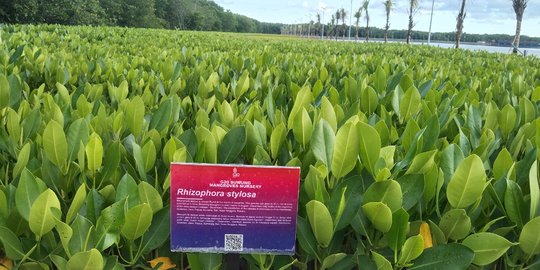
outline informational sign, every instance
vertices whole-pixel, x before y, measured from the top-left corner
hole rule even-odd
[[[296,221],[299,189],[300,169],[293,167],[199,164],[172,163],[171,171],[171,250],[183,252],[236,253],[254,253],[292,255],[295,253]]]

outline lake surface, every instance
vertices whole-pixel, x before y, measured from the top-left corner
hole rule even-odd
[[[511,53],[512,49],[509,47],[488,46],[484,45],[483,45],[461,44],[460,47],[464,49],[476,51],[484,51],[496,53],[502,53],[507,54]],[[536,48],[522,48],[519,50],[523,51],[521,52],[526,51],[528,56],[529,55],[534,55],[538,57],[540,57],[540,49]],[[453,48],[455,44],[445,43],[436,43],[432,42],[430,45],[443,48]]]

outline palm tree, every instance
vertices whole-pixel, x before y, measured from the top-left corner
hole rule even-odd
[[[338,29],[339,31],[339,22],[341,18],[341,11],[338,9],[335,14],[335,29],[334,27],[335,34],[334,32],[335,36],[336,41],[337,39],[339,34]]]
[[[331,28],[329,29],[333,29],[330,31],[333,31],[335,34],[335,27],[334,27],[336,19],[335,14],[332,14],[331,23]],[[332,37],[330,33],[330,38]]]
[[[364,0],[363,5],[363,9],[365,10],[366,26],[366,30],[365,28],[366,34],[366,42],[369,41],[369,21],[370,19],[368,9],[369,4],[370,0]]]
[[[359,34],[359,23],[362,13],[363,9],[361,8],[360,8],[355,12],[354,16],[356,19],[356,33],[355,37],[357,41],[358,40]]]
[[[384,35],[384,38],[385,44],[388,40],[388,33],[390,25],[390,15],[393,5],[393,1],[391,0],[386,0],[384,3],[386,14],[386,23]]]
[[[461,0],[461,6],[460,11],[456,20],[457,20],[456,28],[455,45],[456,48],[459,48],[460,44],[460,40],[463,32],[463,25],[466,14],[465,10],[466,0]]]
[[[345,39],[346,29],[346,24],[345,22],[347,14],[346,10],[343,8],[341,8],[340,13],[342,22],[343,38],[344,39]]]
[[[516,16],[516,31],[514,39],[512,44],[516,49],[519,48],[521,27],[523,16],[529,0],[512,0],[513,8],[515,12]]]
[[[417,13],[419,5],[418,4],[418,0],[409,0],[409,8],[408,12],[409,16],[409,21],[408,26],[407,37],[406,41],[408,45],[409,44],[411,40],[412,32],[412,30],[415,24],[413,20],[414,19],[414,15]]]
[[[320,26],[321,28],[321,17],[320,13],[317,13],[316,18],[317,18],[317,22],[316,27],[318,30],[319,35],[321,35],[321,31]]]

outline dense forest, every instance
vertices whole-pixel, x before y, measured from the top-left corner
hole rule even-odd
[[[158,28],[234,32],[280,33],[282,24],[264,23],[224,9],[212,1],[202,0],[0,0],[0,22],[28,24],[42,23],[72,25],[110,25],[130,27]]]

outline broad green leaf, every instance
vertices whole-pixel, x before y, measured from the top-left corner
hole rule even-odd
[[[56,231],[57,231],[64,250],[68,256],[69,257],[71,257],[71,253],[69,247],[69,242],[71,239],[73,235],[73,231],[71,227],[67,224],[63,222],[58,218],[56,216],[61,216],[61,213],[55,213],[55,222],[56,222],[55,227]],[[60,211],[57,209],[53,208],[53,211]]]
[[[538,214],[538,208],[540,204],[540,191],[539,182],[540,176],[538,173],[538,160],[536,160],[531,167],[529,174],[530,199],[530,219],[531,219],[535,218]]]
[[[400,121],[402,122],[407,120],[419,111],[421,107],[421,98],[420,94],[417,89],[413,86],[407,88],[407,89],[400,103],[399,109],[400,115]]]
[[[320,108],[321,119],[323,119],[329,124],[332,129],[334,134],[337,130],[337,118],[336,113],[332,104],[328,99],[326,96],[323,96],[321,100],[321,110]]]
[[[409,229],[409,215],[404,209],[400,209],[392,214],[392,225],[390,229],[386,235],[386,239],[388,240],[389,246],[396,254],[400,250],[404,243]]]
[[[525,224],[520,234],[519,239],[519,245],[522,250],[527,254],[531,256],[538,254],[540,254],[540,234],[538,233],[540,230],[540,217],[536,217]]]
[[[139,96],[135,96],[127,105],[125,114],[127,122],[127,126],[133,135],[137,136],[141,134],[143,127],[144,123],[145,107],[143,100]]]
[[[31,145],[32,144],[28,143],[23,146],[18,154],[17,159],[17,160],[13,169],[13,173],[12,176],[14,179],[17,178],[22,171],[27,165],[29,160],[30,155]]]
[[[368,86],[362,90],[360,101],[360,105],[361,111],[368,115],[370,115],[374,113],[378,105],[378,97],[376,92],[372,87]]]
[[[402,176],[398,179],[399,185],[400,183],[403,199],[402,207],[407,211],[414,207],[420,200],[422,196],[427,194],[427,192],[424,192],[424,176],[419,174],[410,174]]]
[[[169,237],[170,233],[170,210],[167,206],[156,213],[154,217],[150,226],[141,239],[142,243],[142,252],[147,253],[162,246]]]
[[[21,175],[18,186],[15,193],[15,206],[21,217],[28,221],[30,216],[30,210],[35,200],[47,189],[45,183],[40,179],[35,177],[31,172],[24,168]]]
[[[358,146],[359,148],[359,140],[357,128],[351,123],[347,123],[339,129],[335,138],[335,142],[334,149],[332,157],[332,174],[337,178],[341,178],[348,174],[351,170],[355,167],[357,158],[359,153]]]
[[[457,168],[448,185],[447,194],[448,202],[455,208],[465,208],[471,205],[481,197],[486,180],[485,170],[481,160],[478,156],[473,154],[462,161]]]
[[[101,168],[103,157],[103,144],[101,139],[99,135],[94,132],[90,137],[89,141],[85,148],[86,157],[88,169],[93,173]]]
[[[453,209],[444,214],[439,224],[440,229],[445,233],[447,239],[459,240],[465,238],[469,233],[471,229],[471,220],[467,214],[464,209]]]
[[[26,252],[23,250],[22,245],[18,237],[8,228],[0,226],[0,242],[3,246],[3,250],[8,258],[15,260],[19,260],[23,258]]]
[[[407,171],[406,174],[424,174],[428,172],[432,167],[435,164],[434,159],[438,151],[439,150],[434,150],[430,151],[418,154],[414,157],[412,162]]]
[[[509,248],[515,244],[502,237],[497,234],[486,232],[469,235],[463,242],[463,246],[464,245],[468,247],[475,252],[475,256],[473,262],[474,264],[482,266],[484,265],[488,265],[492,263],[506,253]]]
[[[73,255],[69,260],[66,265],[67,270],[99,270],[103,269],[104,263],[102,255],[97,249],[91,249],[90,251],[82,252]]]
[[[321,270],[329,269],[345,258],[348,255],[344,253],[337,253],[328,256],[324,259],[321,268]]]
[[[30,209],[29,221],[29,225],[31,230],[36,236],[40,238],[44,235],[49,232],[54,228],[55,224],[55,219],[53,215],[51,208],[61,209],[60,203],[55,193],[51,190],[47,189],[36,198]]]
[[[144,234],[151,224],[152,220],[152,208],[147,204],[141,204],[132,208],[126,213],[125,222],[121,230],[121,234],[128,240],[134,240],[140,237]]]
[[[8,206],[8,202],[6,196],[2,190],[0,188],[0,220],[7,218],[8,216],[9,211]]]
[[[101,214],[98,219],[96,225],[96,248],[99,250],[104,250],[107,248],[120,241],[120,231],[125,221],[125,209],[127,200],[123,198],[123,200],[116,202],[102,210]]]
[[[402,208],[402,193],[400,184],[394,180],[387,180],[389,181],[376,182],[372,183],[365,192],[363,202],[365,204],[371,202],[381,202],[388,206],[391,211],[394,212]]]
[[[366,167],[370,173],[375,174],[375,164],[379,158],[380,151],[381,147],[381,143],[379,135],[375,129],[371,126],[360,121],[357,125],[358,126],[359,146],[359,152],[360,158],[362,162]]]
[[[515,110],[510,104],[506,104],[500,112],[499,111],[498,118],[498,122],[500,130],[503,134],[504,138],[508,136],[510,132],[512,132],[516,124],[517,115]]]
[[[451,144],[445,148],[440,154],[440,166],[444,174],[444,179],[445,183],[449,183],[455,171],[464,158],[463,152],[457,144]]]
[[[152,118],[149,125],[149,129],[155,129],[160,132],[164,130],[169,127],[173,120],[174,109],[173,100],[172,98],[168,98],[168,99],[161,103],[157,110],[153,113]]]
[[[370,202],[363,205],[362,208],[366,216],[374,226],[376,229],[384,233],[388,232],[392,225],[392,213],[389,207],[385,204],[381,202]]]
[[[76,215],[83,205],[86,200],[86,187],[83,183],[77,190],[68,210],[66,217],[66,223],[69,224],[72,222]]]
[[[55,120],[51,120],[47,125],[43,133],[43,148],[49,159],[52,163],[61,168],[67,163],[67,141],[66,136],[61,125],[57,122]]]
[[[514,163],[513,159],[511,155],[505,147],[498,153],[497,158],[496,158],[493,165],[493,177],[497,180],[504,176],[506,176],[512,167]]]
[[[515,182],[507,179],[506,184],[506,190],[504,194],[504,204],[507,215],[508,218],[521,229],[526,221],[527,212],[527,208],[523,198],[523,194],[521,189],[519,185]]]
[[[309,87],[305,85],[298,93],[294,101],[294,104],[289,114],[289,117],[287,121],[287,126],[291,129],[294,125],[294,121],[296,117],[297,114],[302,112],[302,109],[307,107],[312,102],[313,98],[313,96]]]
[[[308,113],[304,107],[302,110],[298,112],[294,120],[293,125],[293,134],[296,140],[305,148],[310,142],[313,129],[313,125],[310,117]]]
[[[374,251],[371,251],[372,257],[374,262],[375,262],[377,269],[378,270],[391,270],[393,269],[391,264],[385,257],[378,253]]]
[[[315,125],[313,132],[311,144],[311,149],[316,158],[328,167],[328,171],[331,171],[331,164],[333,157],[333,152],[334,146],[335,136],[334,132],[331,127],[326,120],[322,119]]]
[[[218,148],[218,161],[222,164],[234,163],[237,159],[240,154],[244,149],[246,145],[247,141],[247,135],[245,126],[240,126],[231,129],[225,136],[220,144]]]
[[[434,269],[441,270],[448,270],[467,269],[471,264],[474,258],[474,252],[464,245],[454,243],[446,245],[439,245],[425,250],[417,259],[413,261],[413,266],[409,267],[410,270],[430,270]]]
[[[227,101],[223,101],[223,103],[218,107],[219,109],[219,115],[221,122],[224,126],[229,127],[231,126],[234,120],[234,112],[231,106]]]
[[[0,74],[0,110],[2,110],[8,106],[10,101],[10,86],[8,81],[6,77],[2,74]]]
[[[307,220],[300,216],[297,216],[297,226],[298,242],[301,249],[309,255],[317,257],[317,252],[318,248],[317,245],[317,241],[311,229],[310,225]]]
[[[154,214],[163,208],[163,202],[161,196],[157,190],[148,183],[146,182],[141,182],[138,186],[139,197],[141,202],[147,204],[151,207],[152,211]]]
[[[320,202],[315,200],[312,200],[306,204],[306,210],[309,221],[314,235],[318,242],[321,247],[327,247],[332,239],[334,231],[333,230],[333,223],[332,218],[326,206]]]
[[[156,148],[152,140],[148,140],[144,145],[142,149],[141,150],[144,167],[145,172],[151,172],[154,167],[155,162],[157,153],[156,152]]]
[[[417,235],[407,239],[403,245],[398,261],[398,264],[403,265],[406,263],[411,261],[419,257],[422,253],[424,249],[424,243],[423,239],[421,235]]]
[[[280,150],[285,140],[287,132],[287,130],[284,123],[282,123],[277,126],[274,129],[271,134],[270,143],[270,150],[272,158],[275,159],[277,158]]]

